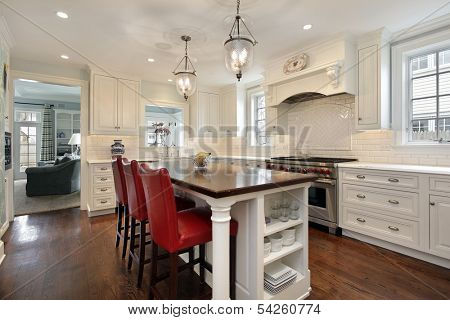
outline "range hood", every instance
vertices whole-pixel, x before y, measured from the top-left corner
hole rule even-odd
[[[264,81],[263,86],[266,97],[266,105],[270,107],[276,107],[283,103],[292,104],[343,93],[356,94],[356,48],[355,43],[352,38],[346,36],[342,36],[335,39],[313,46],[302,52],[298,52],[288,55],[276,60],[267,67],[264,76]],[[286,72],[286,65],[292,62],[293,58],[302,56],[307,58],[306,66],[302,70]]]

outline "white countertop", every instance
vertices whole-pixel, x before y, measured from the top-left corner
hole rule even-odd
[[[348,162],[346,163],[337,164],[339,168],[349,168],[366,169],[381,170],[403,172],[411,172],[418,173],[433,174],[450,175],[450,167],[429,166],[415,165],[396,164],[382,163],[358,162]]]

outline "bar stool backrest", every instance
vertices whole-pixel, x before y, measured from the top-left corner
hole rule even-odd
[[[144,188],[144,192],[147,204],[147,208],[148,218],[150,222],[152,239],[157,244],[169,252],[173,252],[177,250],[179,241],[178,224],[176,204],[173,187],[168,170],[164,168],[153,170],[147,168],[141,171],[141,177]]]

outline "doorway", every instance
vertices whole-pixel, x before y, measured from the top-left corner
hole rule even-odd
[[[81,143],[80,138],[76,139],[76,135],[81,136],[81,87],[48,83],[26,78],[20,78],[13,81],[14,90],[13,107],[14,127],[13,136],[14,198],[14,216],[71,208],[80,206],[81,172],[81,160],[77,151]]]

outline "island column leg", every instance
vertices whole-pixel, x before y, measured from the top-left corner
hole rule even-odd
[[[213,268],[212,277],[212,298],[215,300],[229,300],[230,298],[229,294],[230,272],[229,265],[230,261],[229,252],[230,245],[229,241],[230,233],[229,234],[231,217],[230,214],[231,206],[234,202],[227,201],[223,202],[217,201],[215,198],[215,201],[207,201],[211,205],[212,215],[211,219],[212,221],[212,234],[213,238],[212,247],[212,264]]]

